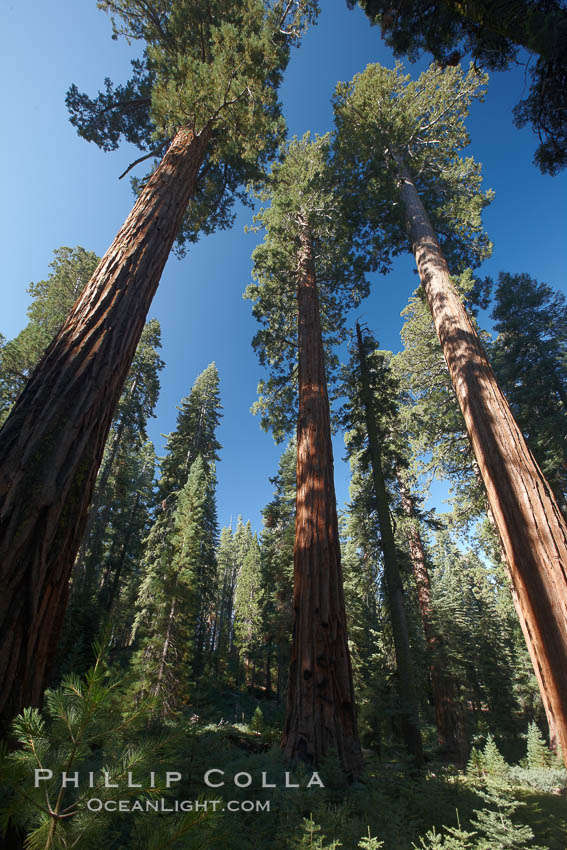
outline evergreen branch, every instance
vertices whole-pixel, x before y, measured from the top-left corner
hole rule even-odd
[[[146,96],[144,97],[140,97],[133,100],[125,101],[121,101],[116,103],[112,103],[100,109],[98,113],[99,116],[111,110],[116,109],[126,110],[130,108],[137,108],[141,106],[151,105],[151,98]]]
[[[128,174],[135,166],[148,159],[161,153],[165,145],[169,144],[172,140],[171,137],[160,144],[159,146],[148,153],[137,159],[128,166],[124,172],[120,175],[118,179],[120,180]]]

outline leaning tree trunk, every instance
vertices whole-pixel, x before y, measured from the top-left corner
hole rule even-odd
[[[408,230],[420,277],[487,494],[492,513],[501,539],[530,656],[557,732],[557,738],[567,766],[567,526],[551,490],[527,445],[506,400],[498,386],[477,334],[451,281],[448,268],[432,226],[412,180],[400,157],[396,156],[400,179],[400,194],[405,210]]]
[[[549,740],[549,748],[555,753],[557,752],[558,740],[555,719],[549,700],[549,696],[545,689],[541,676],[539,665],[533,664],[536,678],[548,726]],[[514,587],[511,583],[510,587],[514,608],[518,617],[523,636],[526,643],[529,649],[530,643],[530,637],[522,608],[520,604]],[[499,546],[498,546],[500,558],[503,565],[507,563],[505,553],[503,549],[496,525],[490,506],[487,503],[487,517],[490,524],[495,530],[497,534]],[[477,474],[480,479],[480,473],[476,464],[475,465]]]
[[[394,641],[399,693],[402,704],[401,716],[403,737],[408,750],[414,758],[416,764],[419,768],[423,763],[423,749],[419,722],[415,667],[410,643],[401,575],[399,569],[398,556],[390,514],[390,505],[383,472],[380,441],[377,430],[365,355],[360,327],[357,321],[356,328],[361,379],[361,399],[365,415],[372,474],[372,480],[380,533],[384,565],[385,582]]]
[[[40,705],[50,659],[56,647],[66,605],[70,572],[82,538],[88,508],[111,421],[164,266],[196,182],[211,133],[208,126],[197,137],[188,129],[180,129],[163,159],[141,193],[127,219],[35,371],[3,427],[0,454],[0,553],[2,596],[0,607],[0,722],[3,726],[26,705]]]
[[[455,682],[448,668],[448,661],[443,638],[434,621],[429,573],[422,539],[416,520],[413,498],[400,470],[396,470],[396,475],[400,492],[402,509],[409,522],[407,534],[408,544],[416,585],[422,623],[429,654],[429,671],[436,718],[436,724],[439,747],[451,757],[458,759],[462,763],[466,762],[468,751],[464,728],[462,712],[458,703]]]
[[[297,275],[299,407],[297,434],[297,485],[294,560],[294,625],[286,713],[282,745],[287,758],[299,758],[316,766],[331,749],[336,749],[346,774],[353,776],[362,772],[362,757],[357,728],[351,665],[348,647],[334,482],[330,419],[312,239],[308,223],[300,214],[298,218],[301,242]]]

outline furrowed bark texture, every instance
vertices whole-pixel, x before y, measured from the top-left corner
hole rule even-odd
[[[0,572],[3,590],[0,605],[0,723],[4,726],[25,705],[40,705],[50,659],[54,653],[67,601],[69,576],[84,532],[87,511],[111,421],[144,325],[144,321],[197,178],[210,135],[208,126],[197,138],[188,129],[181,129],[140,195],[126,221],[31,378],[2,429],[0,452]]]
[[[423,748],[419,724],[415,669],[409,636],[401,575],[399,568],[397,550],[390,515],[389,499],[384,478],[380,443],[375,418],[365,355],[360,327],[357,322],[356,327],[362,390],[361,396],[365,415],[372,472],[372,477],[384,564],[385,581],[394,641],[399,693],[402,704],[401,718],[404,741],[417,766],[423,765]]]
[[[417,526],[413,498],[400,470],[396,472],[401,499],[402,509],[410,523],[407,534],[408,544],[418,596],[422,624],[429,654],[429,672],[436,717],[436,724],[439,748],[451,757],[465,764],[468,754],[468,750],[461,711],[459,710],[455,682],[449,672],[443,637],[437,629],[434,622],[430,580],[424,548],[420,532]]]
[[[334,484],[330,418],[312,241],[307,221],[299,216],[301,247],[298,259],[298,289],[299,409],[297,436],[297,486],[294,561],[294,606],[295,614],[285,722],[282,746],[287,758],[298,758],[316,766],[331,749],[336,749],[346,774],[353,776],[362,772],[362,757],[357,728],[351,665],[348,647]]]
[[[558,741],[567,766],[567,526],[551,490],[528,447],[506,400],[498,386],[477,334],[450,279],[448,268],[429,219],[411,179],[400,158],[396,157],[399,169],[401,198],[405,208],[408,230],[420,277],[444,354],[506,557],[523,630],[537,678],[545,695],[543,699],[551,714]]]
[[[549,697],[544,687],[540,671],[539,665],[535,664],[530,651],[530,656],[534,669],[548,725],[549,739],[549,747],[553,752],[557,752],[558,741],[554,715],[549,701]],[[515,611],[518,617],[526,645],[530,648],[530,634],[525,620],[524,613],[519,603],[518,598],[513,585],[510,586]],[[487,505],[487,517],[492,526],[497,530],[495,521],[489,505]],[[502,563],[506,565],[506,555],[500,540],[499,550]],[[480,473],[477,468],[477,473],[480,479]]]

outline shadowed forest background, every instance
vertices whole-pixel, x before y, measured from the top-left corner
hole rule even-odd
[[[96,65],[72,54],[66,97],[64,143],[92,157],[66,169],[89,179],[59,218],[39,185],[35,202],[47,224],[20,265],[13,249],[0,354],[0,543],[4,597],[1,609],[2,841],[8,847],[238,848],[534,848],[563,850],[567,840],[567,526],[567,306],[559,273],[564,251],[565,88],[567,14],[564,3],[515,3],[491,13],[480,4],[435,3],[424,17],[418,4],[375,3],[318,9],[314,3],[107,0],[98,4]],[[94,812],[85,804],[90,799],[270,801],[270,812],[221,809],[162,814]],[[103,84],[108,18],[121,56]],[[61,786],[61,772],[99,776],[94,788]],[[226,785],[212,791],[202,779],[210,767],[225,770]],[[46,159],[41,167],[65,186],[65,166]],[[166,769],[183,773],[174,789],[163,785]],[[34,788],[36,768],[49,769],[54,777]],[[249,789],[231,782],[240,771],[254,777]],[[107,771],[119,788],[104,788],[100,771]],[[307,784],[315,769],[326,787]],[[287,770],[300,788],[283,788]],[[277,788],[260,788],[263,772]]]

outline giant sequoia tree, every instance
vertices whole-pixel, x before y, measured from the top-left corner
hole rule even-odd
[[[343,157],[350,161],[359,182],[368,188],[368,219],[375,228],[381,249],[389,237],[398,245],[405,227],[414,254],[423,289],[446,360],[491,509],[505,551],[520,618],[532,660],[554,718],[562,751],[567,756],[567,527],[550,488],[533,457],[494,376],[477,333],[452,282],[448,262],[455,274],[461,272],[464,259],[474,260],[475,247],[484,247],[479,214],[486,200],[479,191],[480,170],[471,158],[461,160],[457,154],[469,142],[463,121],[471,97],[478,93],[478,82],[472,69],[466,77],[460,69],[430,69],[413,84],[403,80],[399,72],[371,66],[351,84],[339,87],[336,106]],[[399,206],[388,208],[383,199],[389,195]]]
[[[274,165],[263,197],[272,203],[257,216],[266,230],[265,241],[253,252],[255,284],[249,287],[246,295],[254,301],[254,314],[263,326],[253,341],[262,362],[270,367],[272,373],[261,398],[265,421],[279,437],[297,422],[297,486],[294,561],[294,627],[283,746],[286,755],[316,763],[332,748],[336,749],[347,773],[355,774],[361,771],[362,760],[357,730],[350,658],[348,649],[336,507],[326,366],[332,369],[333,361],[323,346],[343,337],[345,308],[366,293],[363,264],[353,250],[351,229],[346,226],[327,166],[328,138],[311,141],[307,137],[289,144],[282,165]]]
[[[167,150],[157,168],[147,179],[132,210],[19,399],[3,428],[0,461],[0,558],[4,591],[0,611],[0,716],[4,722],[23,705],[39,703],[67,601],[68,576],[83,533],[88,506],[112,416],[164,266],[177,234],[183,242],[226,222],[231,198],[256,169],[258,161],[272,152],[282,126],[276,92],[289,57],[290,44],[297,42],[306,21],[313,16],[314,3],[249,0],[200,4],[184,0],[102,0],[101,7],[113,15],[115,34],[144,42],[143,57],[133,63],[133,78],[115,89],[110,82],[94,101],[72,88],[67,96],[73,119],[83,136],[111,150],[122,136],[157,155]]]
[[[518,48],[522,47],[538,59],[529,67],[533,83],[527,97],[514,108],[516,124],[520,126],[530,123],[541,140],[534,159],[542,171],[554,174],[567,165],[566,85],[567,69],[567,10],[562,0],[474,0],[431,0],[425,3],[418,0],[361,0],[360,4],[372,22],[380,25],[383,37],[398,56],[407,55],[413,62],[425,49],[442,65],[456,65],[464,55],[471,55],[476,64],[490,70],[504,70],[517,60]],[[354,0],[347,0],[349,7],[354,6]]]

